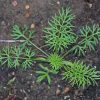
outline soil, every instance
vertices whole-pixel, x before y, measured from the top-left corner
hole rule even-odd
[[[11,39],[11,34],[10,36],[12,24],[17,24],[21,26],[22,27],[25,25],[31,27],[31,23],[35,25],[36,34],[34,42],[39,46],[41,46],[43,42],[42,40],[43,38],[43,34],[42,29],[47,26],[48,22],[53,15],[62,7],[66,7],[70,6],[71,7],[73,12],[76,16],[76,18],[73,23],[75,26],[75,32],[79,33],[78,32],[81,27],[87,24],[93,24],[95,23],[100,24],[100,0],[4,0],[0,0],[0,39],[3,40],[7,39]],[[60,80],[59,76],[55,76],[52,81],[50,88],[46,82],[40,83],[36,83],[36,79],[35,68],[39,66],[35,65],[31,68],[25,71],[18,69],[11,69],[6,67],[1,67],[0,70],[0,100],[100,100],[100,81],[98,81],[98,86],[90,86],[82,91],[78,89],[74,88],[69,92],[67,93],[63,93],[64,89],[70,85]],[[84,60],[87,64],[92,64],[92,65],[97,67],[98,70],[100,70],[100,44],[98,44],[95,52],[88,52],[84,58],[79,58]],[[30,7],[26,11],[25,6],[27,3]],[[17,3],[15,6],[11,3],[15,1],[17,1]],[[56,93],[59,88],[59,94],[57,95]],[[72,56],[68,58],[75,59],[77,59],[75,57],[71,58]],[[0,47],[5,44],[0,43]]]

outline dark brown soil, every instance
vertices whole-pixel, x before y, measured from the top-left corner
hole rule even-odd
[[[19,24],[22,28],[24,25],[28,25],[30,27],[33,22],[35,25],[36,33],[35,42],[38,46],[42,45],[39,43],[43,43],[42,38],[43,34],[42,29],[46,26],[48,21],[61,7],[65,7],[69,6],[72,8],[73,12],[76,16],[76,18],[73,23],[74,23],[75,27],[75,32],[78,32],[79,28],[87,24],[92,24],[96,23],[100,24],[100,0],[15,0],[18,2],[17,6],[13,7],[12,3],[14,0],[0,0],[0,39],[11,39],[10,32],[11,34],[11,27],[15,24]],[[0,100],[100,100],[100,81],[98,81],[98,86],[91,86],[86,89],[82,92],[76,89],[71,91],[71,92],[64,94],[63,93],[64,89],[69,85],[60,80],[59,76],[55,76],[50,87],[45,82],[40,84],[36,83],[36,79],[35,68],[39,66],[36,65],[29,69],[25,71],[24,71],[17,69],[8,69],[6,66],[2,68],[1,66],[0,71]],[[100,70],[100,45],[99,43],[95,52],[88,52],[86,56],[82,59],[87,63],[97,67],[98,70]],[[61,92],[57,97],[56,92],[58,88],[62,91]],[[26,4],[30,4],[30,8],[26,11],[25,6]],[[27,18],[25,17],[28,12],[31,15]],[[2,44],[0,42],[0,48]]]

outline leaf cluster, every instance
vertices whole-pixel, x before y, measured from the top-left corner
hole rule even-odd
[[[100,72],[90,66],[88,66],[82,62],[78,61],[73,62],[75,63],[69,62],[67,60],[67,62],[62,59],[64,58],[58,55],[60,52],[58,51],[62,51],[70,45],[73,44],[72,48],[71,49],[67,51],[67,53],[74,52],[74,54],[77,54],[78,56],[85,55],[85,53],[87,49],[91,50],[95,50],[95,47],[98,42],[99,42],[100,38],[100,30],[99,26],[94,24],[93,26],[89,26],[87,25],[81,29],[80,30],[80,34],[76,34],[76,35],[72,32],[72,28],[74,27],[72,24],[72,20],[74,19],[74,15],[72,14],[70,9],[63,9],[63,8],[59,11],[58,15],[55,15],[52,19],[48,24],[49,24],[48,28],[45,28],[44,31],[47,34],[45,35],[46,43],[49,47],[50,45],[50,49],[53,49],[54,53],[49,55],[47,59],[47,60],[49,63],[50,68],[54,69],[52,70],[60,71],[61,67],[64,67],[63,78],[63,79],[68,80],[71,84],[72,86],[77,85],[79,87],[83,87],[88,86],[93,84],[94,85],[96,84],[96,80],[100,79]],[[46,77],[43,78],[42,75],[40,79],[45,79]]]
[[[35,31],[33,30],[29,30],[29,29],[26,25],[22,30],[18,25],[14,25],[12,31],[12,37],[16,40],[22,39],[25,41],[20,45],[22,49],[22,47],[25,48],[25,46],[33,46],[34,47],[45,55],[47,56],[49,55],[40,48],[32,42],[32,40],[34,36]]]
[[[78,87],[82,87],[83,88],[90,85],[95,85],[96,83],[97,85],[96,80],[100,79],[100,71],[96,71],[96,68],[90,67],[92,66],[87,66],[87,65],[80,61],[74,61],[76,62],[71,63],[73,62],[65,62],[64,72],[63,75],[62,79],[66,80],[70,81],[69,82],[72,86],[77,85]]]
[[[36,72],[38,75],[37,82],[41,82],[45,80],[47,80],[50,86],[51,82],[51,76],[49,75],[53,74],[57,74],[59,72],[53,69],[49,69],[48,67],[44,67],[44,66],[40,64],[41,70],[42,71],[36,71]]]
[[[47,60],[50,64],[50,65],[54,70],[58,70],[61,69],[62,65],[63,67],[63,58],[57,54],[55,52],[54,54],[50,54],[47,59]]]
[[[72,29],[74,26],[72,25],[72,21],[74,18],[75,17],[72,13],[71,9],[69,8],[66,9],[62,8],[59,12],[57,16],[56,14],[54,17],[51,18],[53,19],[48,22],[49,25],[48,28],[45,28],[44,31],[46,34],[44,37],[45,37],[45,43],[51,48],[49,49],[53,49],[53,51],[60,52],[58,51],[62,51],[74,42],[75,42],[75,35],[72,31]]]
[[[23,46],[28,45],[32,45],[32,43],[30,42],[33,37],[35,33],[35,31],[33,30],[29,30],[29,29],[26,25],[22,30],[18,25],[14,25],[12,29],[12,34],[11,34],[13,38],[13,39],[18,40],[24,40],[23,44],[22,42]]]
[[[0,65],[8,64],[7,65],[8,67],[13,68],[21,67],[22,69],[26,69],[32,66],[35,54],[32,50],[31,52],[31,49],[25,48],[27,49],[23,49],[19,47],[14,46],[16,47],[7,47],[3,48],[0,52]]]
[[[42,71],[38,71],[36,72],[38,75],[37,81],[39,82],[43,82],[42,81],[47,79],[49,84],[51,83],[51,74],[57,74],[63,65],[63,61],[64,61],[62,57],[55,53],[54,54],[50,54],[47,58],[38,58],[36,59],[47,63],[48,65],[48,67],[44,67],[43,65],[40,65],[41,69],[42,67]]]
[[[81,39],[81,40],[77,42],[75,46],[71,49],[74,53],[75,54],[79,55],[77,56],[85,55],[85,52],[88,48],[91,52],[91,50],[95,50],[95,48],[100,39],[100,27],[99,26],[94,24],[93,26],[87,26],[87,25],[81,29],[80,30],[80,35],[78,36],[78,40]]]
[[[38,62],[41,69],[41,70],[35,72],[39,75],[38,76],[37,81],[40,82],[46,80],[47,80],[50,85],[51,81],[51,74],[57,74],[64,68],[62,79],[67,80],[71,83],[72,86],[76,85],[79,87],[83,87],[88,86],[93,84],[93,85],[97,84],[96,81],[96,80],[100,79],[100,71],[96,71],[96,69],[91,67],[92,66],[88,66],[82,62],[78,61],[72,62],[74,63],[64,60],[64,56],[66,55],[66,52],[63,57],[59,55],[62,54],[62,50],[63,51],[70,46],[73,47],[69,50],[67,50],[67,54],[69,54],[71,52],[75,52],[73,53],[79,55],[77,56],[85,55],[85,51],[88,49],[91,50],[95,50],[95,47],[98,42],[99,42],[100,38],[100,29],[98,25],[94,25],[91,27],[86,25],[86,26],[81,29],[80,30],[80,34],[78,35],[73,33],[72,27],[73,28],[74,27],[72,24],[72,20],[73,20],[75,16],[72,13],[71,9],[69,8],[65,9],[63,8],[57,13],[59,14],[55,15],[49,23],[48,28],[45,28],[43,31],[47,34],[44,36],[46,41],[45,42],[53,51],[53,53],[49,55],[44,51],[32,42],[33,37],[35,32],[34,30],[29,30],[29,28],[28,27],[24,27],[22,30],[18,25],[14,25],[12,31],[12,37],[16,40],[23,40],[23,42],[20,46],[10,47],[9,46],[4,48],[0,51],[0,64],[2,65],[7,64],[8,67],[13,68],[21,67],[22,69],[26,69],[32,66],[34,60]],[[41,52],[46,56],[44,57],[34,58],[35,56],[35,52],[30,49],[32,46],[36,48],[36,49]],[[39,61],[43,62],[43,64],[42,65]]]

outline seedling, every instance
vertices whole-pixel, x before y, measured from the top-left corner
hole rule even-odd
[[[23,47],[27,45],[29,45],[33,46],[45,55],[47,56],[49,55],[45,52],[32,42],[33,37],[35,32],[34,30],[29,30],[29,28],[27,27],[23,27],[25,28],[21,30],[21,29],[18,25],[14,25],[13,28],[12,32],[12,36],[15,40],[19,40],[17,39],[21,40],[19,39],[25,40],[21,46],[22,47]]]
[[[93,66],[88,66],[82,62],[80,61],[76,61],[72,63],[73,62],[67,62],[69,61],[65,62],[65,68],[64,66],[65,71],[63,73],[63,77],[61,78],[67,81],[69,81],[69,83],[73,86],[77,85],[75,86],[85,88],[86,86],[93,85],[97,84],[96,80],[99,80],[100,78],[100,71],[96,71],[96,68],[91,67]]]
[[[64,9],[62,8],[59,12],[57,16],[56,14],[53,18],[52,16],[52,20],[50,20],[48,24],[49,24],[48,28],[45,28],[44,31],[46,35],[44,36],[46,40],[45,39],[45,43],[51,48],[49,49],[53,49],[54,52],[61,52],[70,45],[76,41],[76,37],[74,36],[77,36],[73,33],[72,29],[74,26],[72,24],[72,20],[73,20],[75,16],[73,15],[71,10],[70,8]]]
[[[25,50],[19,47],[15,47],[17,46],[13,47],[7,47],[3,48],[0,52],[0,65],[8,64],[6,65],[11,68],[15,68],[19,67],[23,69],[27,69],[27,68],[31,67],[34,59],[35,54],[32,50],[31,52],[31,49],[25,49]]]
[[[77,87],[85,87],[93,84],[93,85],[97,84],[96,81],[96,80],[100,79],[100,71],[96,71],[96,69],[91,66],[88,66],[82,62],[78,61],[72,62],[67,61],[63,58],[68,54],[73,53],[79,56],[84,56],[87,49],[91,50],[95,50],[95,47],[98,42],[99,42],[100,38],[100,29],[98,25],[94,25],[91,27],[86,25],[86,26],[81,29],[79,34],[75,34],[73,31],[74,26],[72,25],[72,21],[75,17],[72,13],[71,9],[69,8],[66,9],[62,8],[57,15],[55,15],[49,23],[48,28],[46,28],[43,30],[45,33],[45,37],[44,35],[46,45],[49,46],[50,50],[51,48],[53,52],[54,53],[48,54],[32,42],[32,40],[34,36],[35,31],[33,30],[29,30],[29,28],[28,27],[24,27],[22,30],[18,25],[14,25],[13,28],[12,32],[12,36],[15,40],[10,41],[10,42],[14,42],[18,41],[21,43],[19,46],[11,47],[7,47],[3,48],[0,52],[0,65],[7,64],[8,67],[12,68],[12,67],[16,68],[19,67],[23,69],[26,69],[32,66],[34,60],[35,61],[39,64],[39,65],[41,69],[40,71],[36,71],[36,72],[38,75],[37,81],[40,82],[46,80],[47,80],[50,85],[51,83],[51,75],[58,74],[61,70],[62,68],[63,74],[62,79],[69,81],[72,86],[77,85]],[[39,51],[44,54],[42,57],[36,57],[34,52],[36,51],[31,47],[34,47]],[[67,51],[65,54],[64,51],[65,50]],[[62,53],[64,53],[64,54],[62,58]],[[1,42],[6,42],[2,40]],[[20,39],[21,40],[23,41],[20,42]],[[71,48],[71,49],[68,48],[72,47]]]
[[[87,25],[81,29],[80,30],[80,34],[78,34],[78,38],[76,43],[74,44],[77,44],[73,46],[69,51],[64,54],[64,56],[65,56],[70,53],[73,52],[75,52],[73,53],[79,56],[81,56],[85,55],[86,50],[89,49],[90,51],[93,50],[95,51],[95,48],[100,39],[100,27],[99,26],[94,24],[93,26],[87,26]]]
[[[50,67],[51,65],[52,69],[57,70],[61,69],[61,68],[63,65],[63,58],[56,54],[51,54],[47,59],[50,64]]]
[[[38,75],[37,82],[42,82],[42,81],[47,79],[47,80],[50,86],[51,82],[51,78],[50,74],[55,74],[59,73],[55,70],[47,68],[49,67],[44,67],[44,66],[40,64],[40,66],[42,70],[40,71],[36,71],[36,72]]]

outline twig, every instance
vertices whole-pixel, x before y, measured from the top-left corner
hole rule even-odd
[[[24,42],[26,40],[0,40],[0,43],[11,43],[20,42]]]

